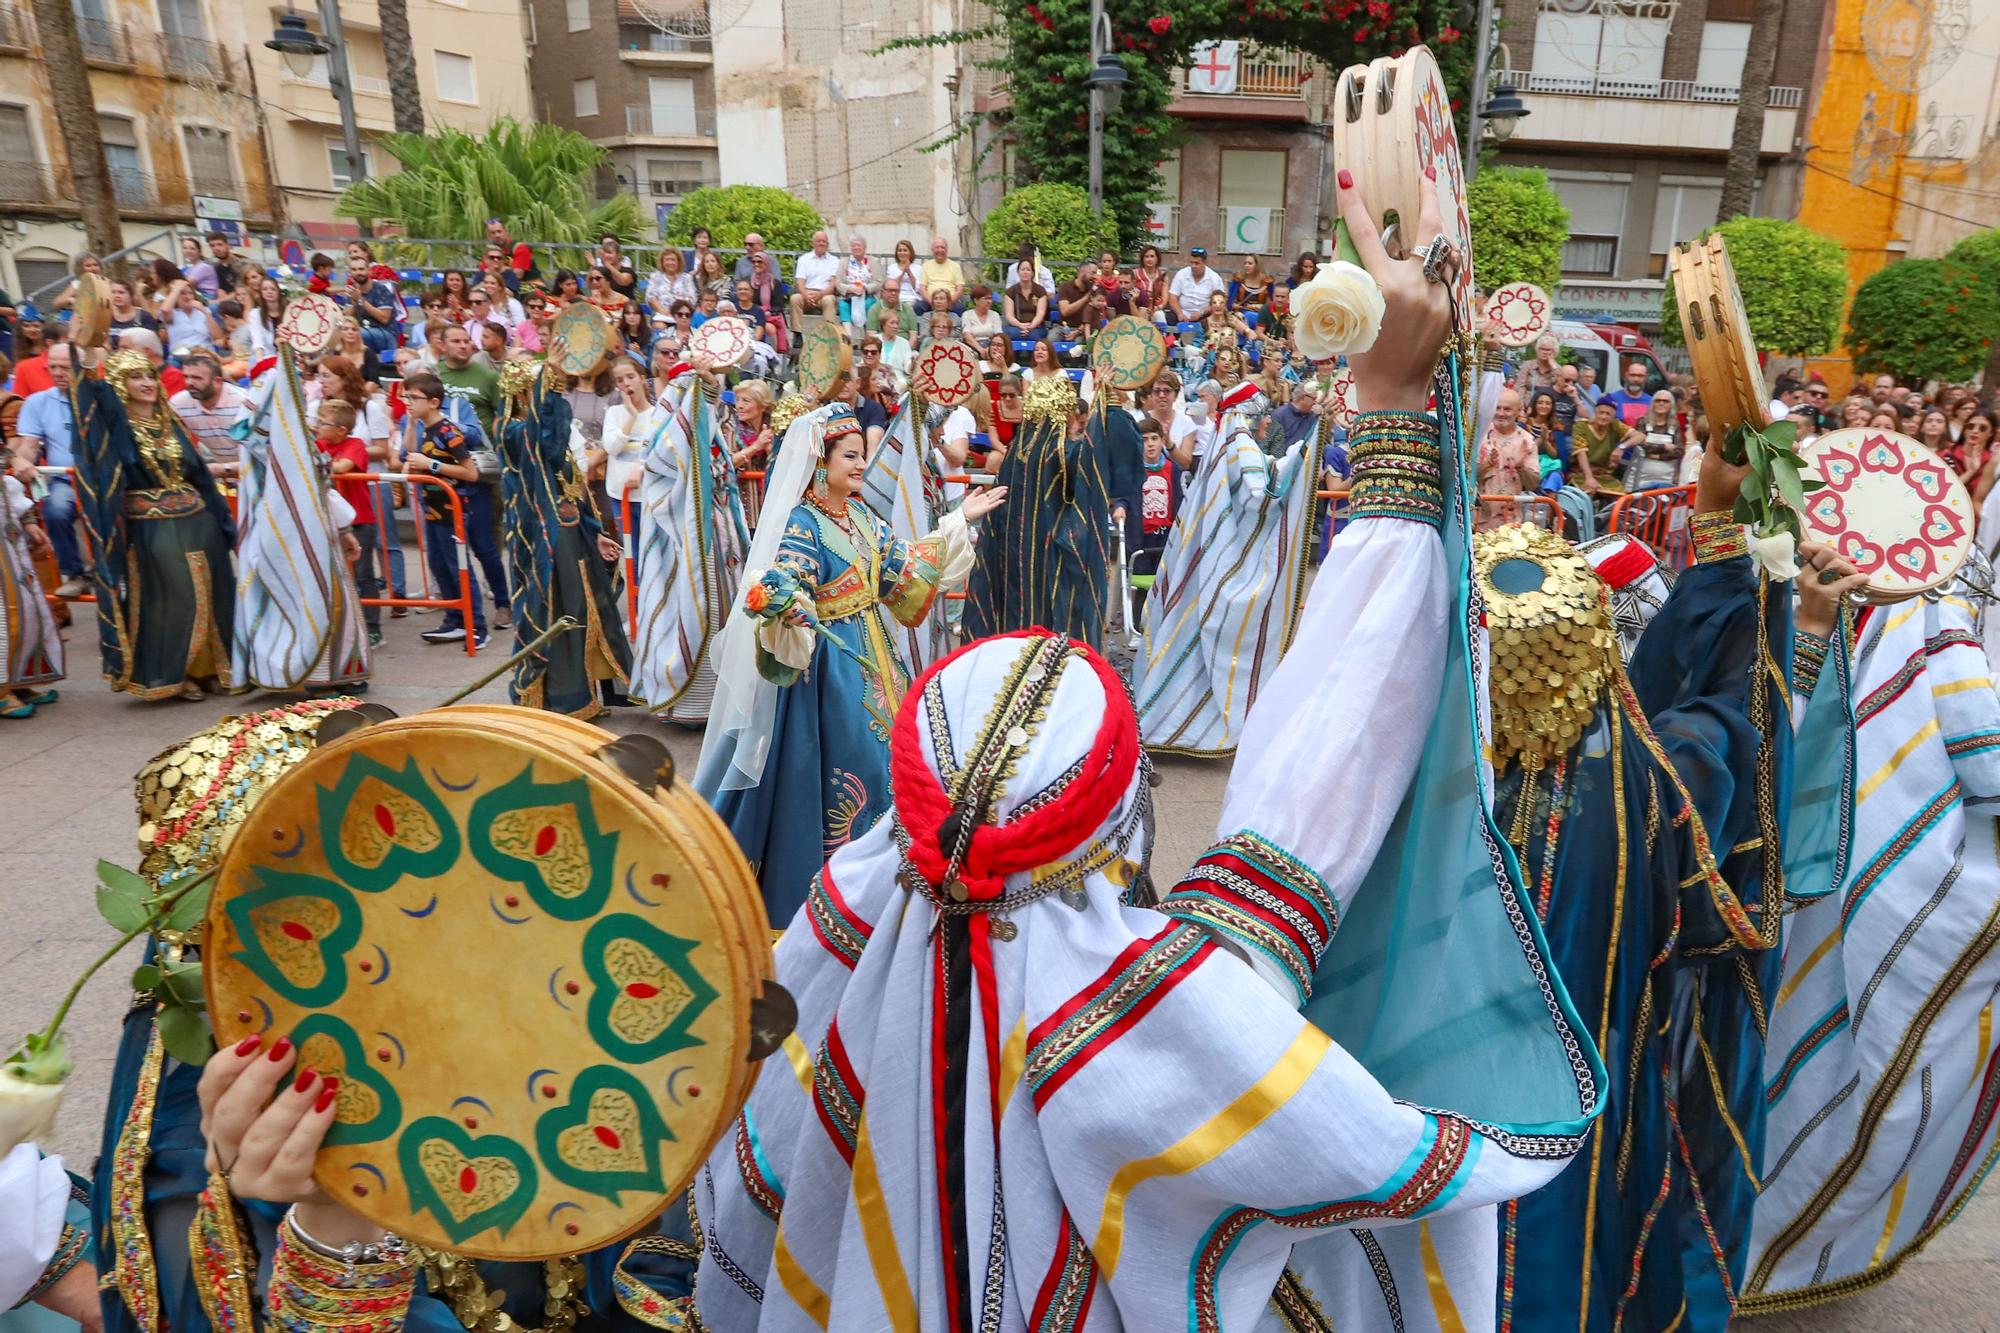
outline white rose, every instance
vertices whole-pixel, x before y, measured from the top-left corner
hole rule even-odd
[[[1753,564],[1771,580],[1784,581],[1796,578],[1799,572],[1796,556],[1796,544],[1793,535],[1786,530],[1769,535],[1762,535],[1754,532],[1749,535],[1748,545]]]
[[[1370,350],[1378,337],[1386,305],[1378,284],[1365,269],[1349,261],[1339,260],[1321,265],[1313,278],[1292,293],[1293,333],[1301,353],[1314,361]]]
[[[31,1083],[6,1070],[0,1070],[0,1155],[9,1152],[19,1144],[46,1139],[52,1131],[64,1090],[64,1084]]]

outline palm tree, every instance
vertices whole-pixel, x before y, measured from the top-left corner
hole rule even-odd
[[[71,0],[33,0],[32,8],[41,39],[56,118],[60,126],[89,251],[106,256],[124,248],[123,230],[99,127],[97,109]]]
[[[392,102],[393,123],[398,134],[423,135],[426,127],[408,17],[407,0],[379,0],[378,9]]]
[[[1750,212],[1760,163],[1761,146],[1785,0],[1758,0],[1740,80],[1739,98],[1730,149],[1718,209],[1718,223]]]
[[[480,237],[486,218],[502,218],[513,235],[543,243],[584,244],[608,233],[635,240],[642,222],[637,198],[626,192],[596,204],[595,173],[610,160],[608,152],[574,130],[546,123],[527,125],[503,116],[480,137],[450,128],[433,135],[389,134],[376,141],[403,169],[356,183],[344,191],[335,208],[340,216],[396,221],[407,236],[438,237]]]

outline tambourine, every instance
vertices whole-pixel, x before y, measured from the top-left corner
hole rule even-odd
[[[750,870],[719,821],[673,774],[663,746],[536,710],[461,706],[388,721],[355,710],[319,726],[316,748],[269,788],[225,853],[209,908],[205,986],[218,1041],[289,1034],[304,1066],[340,1079],[334,1125],[313,1167],[317,1182],[345,1206],[415,1243],[486,1259],[542,1259],[597,1248],[642,1228],[687,1184],[746,1099],[762,1056],[780,1046],[797,1011],[774,985],[769,929]]]
[[[802,395],[815,404],[828,402],[844,384],[852,370],[852,345],[839,324],[824,318],[813,322],[801,338],[797,364],[797,382]]]
[[[754,340],[749,324],[741,318],[724,316],[710,318],[692,332],[688,345],[689,360],[701,368],[718,371],[734,368],[741,365],[749,357]]]
[[[1351,165],[1369,215],[1384,229],[1385,247],[1397,258],[1424,251],[1434,237],[1416,234],[1424,189],[1435,191],[1443,233],[1458,251],[1457,273],[1449,280],[1459,332],[1470,332],[1473,319],[1473,265],[1461,159],[1447,86],[1428,47],[1419,45],[1400,55],[1346,68],[1337,83],[1333,119],[1333,146],[1336,163]],[[1425,178],[1425,169],[1434,169],[1435,180]]]
[[[105,344],[111,319],[108,282],[100,275],[86,272],[77,276],[70,326],[70,338],[75,345],[87,348],[99,347]]]
[[[274,333],[276,340],[302,357],[313,358],[320,356],[333,346],[338,336],[343,313],[340,306],[331,297],[316,293],[307,293],[290,299]]]
[[[983,389],[983,380],[977,359],[969,347],[960,342],[935,342],[917,357],[911,368],[910,386],[912,391],[930,402],[945,406],[955,407],[969,400],[973,393]]]
[[[1724,440],[1741,424],[1760,430],[1770,424],[1769,398],[1725,241],[1718,232],[1699,242],[1673,247],[1668,260],[1692,371],[1713,439]]]
[[[1326,412],[1335,426],[1343,430],[1350,429],[1359,410],[1352,371],[1343,365],[1328,378],[1326,390]]]
[[[575,301],[563,309],[552,321],[549,330],[549,340],[561,339],[564,344],[563,354],[557,359],[558,368],[569,376],[583,378],[595,375],[610,352],[612,327],[602,311],[585,301]]]
[[[1503,346],[1520,348],[1532,345],[1551,327],[1552,305],[1546,292],[1533,283],[1522,281],[1504,285],[1489,295],[1485,308],[1486,327]]]
[[[1150,320],[1129,314],[1111,318],[1091,340],[1090,359],[1095,383],[1114,390],[1135,392],[1149,386],[1167,366],[1168,354],[1164,332]]]
[[[1969,493],[1946,460],[1913,438],[1895,432],[1856,427],[1833,431],[1796,447],[1806,462],[1805,472],[1826,484],[1808,495],[1801,514],[1809,537],[1831,546],[1868,578],[1862,591],[1869,603],[1897,603],[1944,587],[1957,573],[1973,546],[1974,509]]]

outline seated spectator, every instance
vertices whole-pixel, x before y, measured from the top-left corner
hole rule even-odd
[[[829,253],[830,240],[823,228],[812,235],[810,253],[799,256],[795,266],[796,287],[790,302],[793,328],[804,332],[808,313],[815,313],[825,318],[837,318],[837,289],[843,262]]]
[[[662,246],[657,261],[657,271],[649,277],[646,289],[646,303],[653,311],[670,317],[671,305],[676,298],[693,302],[697,294],[693,277],[685,269],[685,264],[681,249],[673,246]]]
[[[1131,300],[1135,311],[1157,321],[1167,316],[1166,300],[1168,276],[1162,266],[1162,255],[1158,246],[1149,243],[1140,248],[1138,263],[1131,276]]]
[[[1174,274],[1167,291],[1167,304],[1170,320],[1177,323],[1191,322],[1200,318],[1209,306],[1209,298],[1218,292],[1224,295],[1226,309],[1227,285],[1221,274],[1208,267],[1206,247],[1194,246],[1189,249],[1189,264]]]
[[[1025,383],[1030,383],[1039,378],[1065,374],[1050,340],[1038,340],[1026,355],[1026,362],[1019,374]]]
[[[559,269],[554,273],[552,285],[549,289],[549,298],[559,312],[563,308],[583,298],[581,283],[576,273],[565,269]]]
[[[1290,268],[1285,285],[1288,289],[1295,289],[1302,283],[1311,281],[1317,274],[1317,255],[1311,251],[1302,251]]]
[[[777,274],[767,254],[759,253],[752,257],[750,281],[755,305],[767,311],[773,324],[773,345],[781,355],[789,350],[789,331],[783,316],[789,308],[792,292]]]
[[[1057,285],[1049,268],[1039,262],[1037,249],[1032,242],[1023,242],[1017,249],[1016,262],[1027,261],[1035,264],[1035,279],[1051,300],[1051,314],[1054,313],[1054,302],[1057,292]]]
[[[218,276],[216,270],[203,253],[199,239],[193,236],[184,236],[181,241],[183,260],[180,272],[185,279],[196,287],[200,295],[206,300],[212,300],[218,295]]]
[[[1134,313],[1133,290],[1130,280],[1118,265],[1117,255],[1107,250],[1099,257],[1097,283],[1098,288],[1104,295],[1108,312],[1114,316]]]
[[[1271,278],[1263,271],[1258,256],[1246,255],[1240,268],[1228,288],[1228,305],[1233,310],[1262,312],[1268,305],[1273,284]]]
[[[249,366],[260,357],[254,352],[252,334],[242,302],[231,296],[216,301],[212,309],[223,331],[221,349],[227,356],[224,367],[227,378],[240,379],[247,375]]]
[[[639,280],[633,267],[622,251],[621,242],[615,234],[607,233],[599,238],[598,250],[594,258],[593,268],[603,274],[606,282],[611,291],[624,300],[638,300]]]
[[[483,276],[476,289],[487,292],[493,317],[501,320],[511,327],[521,322],[525,317],[525,312],[521,304],[506,285],[496,271]]]
[[[1204,344],[1217,344],[1224,333],[1233,333],[1239,343],[1255,339],[1258,335],[1243,318],[1241,314],[1229,308],[1226,292],[1218,290],[1210,293],[1205,310],[1201,314],[1195,336],[1198,342]]]
[[[110,278],[107,282],[107,293],[110,318],[107,325],[107,337],[114,338],[128,329],[141,328],[157,331],[162,327],[159,317],[135,304],[132,285],[124,279]]]
[[[337,298],[354,312],[359,322],[363,338],[379,357],[391,353],[396,342],[394,329],[404,309],[393,285],[374,276],[374,259],[372,250],[365,242],[355,241],[347,247],[348,269],[345,285]]]
[[[970,305],[961,319],[961,331],[967,339],[982,342],[994,335],[1004,333],[1004,321],[999,311],[994,308],[992,288],[983,283],[977,283],[970,288]]]
[[[489,243],[484,250],[481,263],[482,276],[496,277],[507,289],[510,294],[518,296],[521,284],[521,274],[513,265],[512,258],[505,246]]]
[[[1003,329],[1011,338],[1040,339],[1049,311],[1049,296],[1036,279],[1034,259],[1030,256],[1019,261],[1015,269],[1016,280],[1006,291],[1006,307],[1003,313]]]
[[[650,359],[648,353],[654,336],[653,313],[639,303],[630,303],[620,309],[616,327],[642,369],[647,365]]]
[[[849,239],[849,254],[843,265],[839,286],[840,305],[851,331],[867,328],[869,308],[881,285],[881,280],[876,276],[872,261],[868,255],[864,238],[856,234]]]
[[[329,294],[332,290],[335,262],[331,257],[321,252],[315,252],[309,259],[309,275],[307,285],[308,291],[315,294]]]
[[[196,350],[212,350],[222,343],[223,332],[192,283],[182,279],[170,297],[166,319],[167,342],[177,357]]]
[[[594,267],[587,272],[588,291],[585,299],[609,316],[614,315],[619,308],[628,303],[628,298],[615,284],[616,271],[602,267]],[[472,299],[476,301],[485,293],[476,292]]]
[[[672,326],[656,337],[655,347],[664,342],[678,357],[687,346],[694,326],[692,322],[693,308],[689,302],[676,300],[670,310]]]
[[[871,454],[886,432],[889,410],[883,403],[885,389],[879,382],[880,373],[879,361],[881,349],[879,339],[872,335],[866,335],[857,349],[858,359],[853,372],[856,417],[863,431],[866,448]]]
[[[734,277],[725,268],[719,254],[711,250],[701,255],[697,261],[699,266],[693,272],[697,304],[702,293],[712,293],[718,300],[728,298],[733,292]]]
[[[524,319],[516,325],[513,331],[513,339],[516,346],[531,354],[543,355],[550,337],[549,330],[555,315],[555,309],[539,291],[530,288],[527,296],[523,299]]]
[[[963,298],[967,284],[964,272],[958,262],[949,258],[947,240],[940,235],[931,242],[931,258],[923,263],[920,274],[921,288],[927,299],[918,303],[918,314],[926,314],[940,303],[955,314],[964,310]]]
[[[881,339],[883,347],[882,361],[884,365],[895,372],[900,379],[907,380],[912,357],[912,351],[909,340],[901,334],[901,313],[891,307],[883,312],[877,336]]]
[[[1090,295],[1096,290],[1097,267],[1094,261],[1085,260],[1078,267],[1075,277],[1058,288],[1056,308],[1058,320],[1066,325],[1075,325],[1083,320]]]
[[[520,278],[533,282],[539,276],[531,248],[524,243],[514,242],[505,223],[498,216],[487,219],[485,226],[486,240],[490,247],[496,247],[510,257],[510,264]]]
[[[1597,383],[1597,367],[1588,360],[1578,364],[1578,393],[1586,408],[1593,408],[1605,391]]]
[[[1263,313],[1260,328],[1267,340],[1274,339],[1288,343],[1291,329],[1289,305],[1291,289],[1283,284],[1274,283],[1269,290],[1269,304]]]
[[[989,463],[997,463],[995,451],[1004,453],[1005,447],[1011,445],[1023,417],[1024,401],[1024,384],[1019,374],[1010,371],[1000,375],[993,386],[992,439],[995,447],[989,450]]]
[[[493,308],[490,293],[483,287],[472,290],[468,315],[462,324],[472,337],[475,347],[478,345],[482,328],[489,322],[506,323],[505,317],[496,313]]]
[[[719,298],[713,291],[705,289],[700,292],[691,315],[691,327],[698,328],[709,319],[713,318],[719,313],[720,305]]]
[[[166,360],[163,343],[158,335],[148,330],[132,329],[118,336],[115,345],[117,349],[136,351],[144,355],[158,371],[163,393],[169,398],[186,387],[182,372]]]
[[[887,304],[890,300],[890,282],[895,283],[896,303],[914,310],[922,291],[920,270],[912,243],[906,239],[896,241],[893,257],[884,272],[882,300]]]
[[[923,351],[940,342],[958,341],[960,337],[956,319],[948,308],[936,307],[924,319],[924,336],[919,350]]]
[[[472,286],[463,273],[456,270],[444,270],[441,275],[437,291],[442,300],[446,316],[454,322],[463,322],[469,309]]]
[[[733,267],[732,276],[739,280],[752,278],[754,261],[761,256],[768,262],[765,239],[758,232],[748,232],[743,238],[744,254],[737,259]]]
[[[218,295],[236,295],[241,299],[247,299],[255,278],[261,271],[248,259],[234,254],[230,237],[224,231],[208,231],[206,238],[210,253],[209,261],[215,272]]]
[[[779,322],[771,310],[756,300],[756,289],[750,280],[746,278],[737,281],[735,285],[735,303],[738,313],[750,325],[754,336],[766,344],[775,348],[777,344],[777,331],[773,325]]]

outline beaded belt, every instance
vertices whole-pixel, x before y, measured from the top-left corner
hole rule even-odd
[[[556,507],[556,514],[559,522],[562,526],[569,527],[577,526],[580,520],[580,509],[576,502],[568,500],[558,500]]]
[[[201,512],[205,506],[202,497],[191,488],[165,491],[128,491],[124,498],[122,512],[126,518],[139,520],[169,520],[189,517]]]

